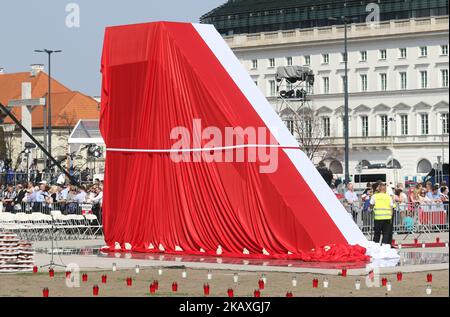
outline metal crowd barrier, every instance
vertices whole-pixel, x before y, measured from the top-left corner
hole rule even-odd
[[[21,239],[25,239],[33,241],[44,240],[48,240],[52,237],[57,240],[82,239],[93,239],[102,234],[102,229],[101,210],[100,206],[94,206],[90,204],[80,204],[75,202],[57,203],[52,204],[32,202],[24,202],[13,206],[9,205],[4,205],[0,210],[0,231],[6,231],[16,233]]]
[[[424,234],[445,232],[449,232],[449,203],[439,203],[417,204],[410,203],[408,204],[401,204],[396,207],[393,212],[393,216],[392,220],[393,224],[393,230],[395,234]],[[374,214],[372,209],[364,210],[358,205],[355,206],[345,205],[348,212],[352,215],[353,219],[364,233],[368,235],[373,235],[374,223]]]

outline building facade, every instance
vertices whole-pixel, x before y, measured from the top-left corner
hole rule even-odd
[[[428,2],[428,17],[387,20],[376,24],[353,23],[348,26],[348,59],[350,158],[350,175],[357,174],[360,166],[379,163],[401,167],[398,181],[427,175],[436,164],[449,162],[448,140],[449,132],[449,114],[448,15],[431,16],[433,9]],[[271,30],[266,32],[225,35],[226,40],[258,86],[277,110],[280,101],[275,74],[277,66],[299,65],[311,67],[315,74],[314,92],[310,96],[314,117],[322,124],[323,140],[314,159],[315,163],[324,162],[335,174],[342,175],[344,156],[344,126],[343,122],[344,100],[344,27],[340,25],[328,25],[311,28],[299,28],[287,30]],[[290,113],[279,113],[292,130]],[[292,102],[293,107],[300,107],[300,103]],[[448,7],[448,1],[441,4]]]
[[[69,166],[68,154],[72,154],[72,166],[78,170],[95,167],[97,172],[103,172],[104,158],[96,159],[88,156],[86,146],[76,153],[70,153],[68,141],[71,132],[80,119],[99,119],[100,105],[95,99],[76,91],[71,90],[52,77],[52,92],[51,96],[52,104],[52,156],[65,166]],[[36,160],[38,170],[44,170],[47,158],[39,148],[32,149],[30,154],[25,153],[21,129],[11,119],[2,113],[0,117],[0,162],[3,168],[6,161],[10,161],[9,166],[18,173],[25,173],[34,160]],[[48,76],[44,71],[43,65],[31,65],[30,72],[8,73],[3,69],[0,73],[0,102],[6,106],[12,100],[21,99],[22,83],[31,83],[31,98],[46,98],[48,89]],[[31,119],[32,135],[43,145],[46,133],[44,121],[44,106],[33,106],[31,110]],[[22,107],[9,108],[18,120],[22,120]]]

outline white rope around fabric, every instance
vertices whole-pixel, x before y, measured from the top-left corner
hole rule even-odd
[[[217,151],[233,149],[254,148],[271,148],[294,149],[300,149],[300,147],[286,146],[281,145],[261,144],[244,144],[242,145],[227,146],[208,148],[201,148],[179,149],[135,149],[113,148],[107,148],[106,150],[110,152],[119,152],[142,153],[170,153],[191,152],[200,152]]]

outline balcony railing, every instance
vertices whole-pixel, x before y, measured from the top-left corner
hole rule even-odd
[[[306,29],[296,29],[285,31],[273,32],[265,32],[249,34],[227,36],[223,37],[232,48],[272,44],[285,44],[292,43],[293,39],[299,42],[331,40],[342,39],[343,26],[321,27]],[[357,23],[349,25],[348,34],[349,39],[367,36],[377,36],[412,33],[445,30],[448,32],[448,16],[439,16],[437,17],[432,17],[412,19],[385,21],[372,25],[365,23]]]
[[[448,144],[449,140],[449,135],[444,135],[418,135],[396,136],[386,136],[384,137],[380,136],[358,137],[350,137],[350,146],[357,147],[361,146],[365,147],[378,146],[388,146],[402,144],[425,144],[429,143],[440,144]],[[332,137],[330,138],[325,138],[323,142],[322,141],[323,146],[344,146],[344,137]]]

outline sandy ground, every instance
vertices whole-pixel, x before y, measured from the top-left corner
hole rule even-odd
[[[163,275],[159,276],[156,268],[143,268],[138,275],[133,270],[105,271],[88,272],[88,282],[81,282],[81,271],[80,275],[80,286],[70,288],[66,286],[65,273],[55,273],[55,278],[50,278],[47,271],[36,273],[0,275],[0,296],[13,296],[36,297],[42,296],[42,288],[49,287],[51,297],[61,296],[68,297],[91,297],[93,284],[97,284],[100,289],[99,296],[125,297],[130,296],[136,297],[153,296],[185,296],[192,297],[203,296],[203,284],[208,282],[210,286],[210,296],[227,297],[227,288],[233,288],[235,297],[252,297],[254,290],[258,288],[258,280],[262,272],[239,272],[239,281],[236,285],[233,281],[234,271],[226,270],[212,270],[212,280],[207,280],[207,270],[193,269],[187,269],[187,279],[182,278],[183,268],[163,268]],[[374,297],[411,297],[426,296],[426,288],[428,284],[426,280],[427,272],[413,273],[404,273],[402,282],[398,282],[395,275],[381,275],[392,282],[392,291],[387,292],[386,287],[366,287],[365,277],[326,275],[322,275],[307,273],[288,273],[266,272],[267,283],[261,293],[261,297],[276,297],[285,296],[287,291],[292,291],[294,296],[309,297],[328,297],[332,296],[345,297],[361,296]],[[449,297],[449,270],[433,271],[432,296]],[[155,295],[150,295],[149,288],[150,283],[157,278],[159,284],[159,289]],[[312,281],[315,277],[319,279],[319,289],[312,288]],[[178,293],[172,293],[171,286],[175,280],[178,284]],[[355,279],[361,279],[361,290],[355,290]],[[126,277],[133,277],[133,286],[126,286]],[[107,284],[101,284],[101,278],[103,274],[107,274]],[[329,281],[329,288],[323,288],[323,281],[326,277]],[[292,286],[293,275],[297,277],[298,283],[297,287]]]

